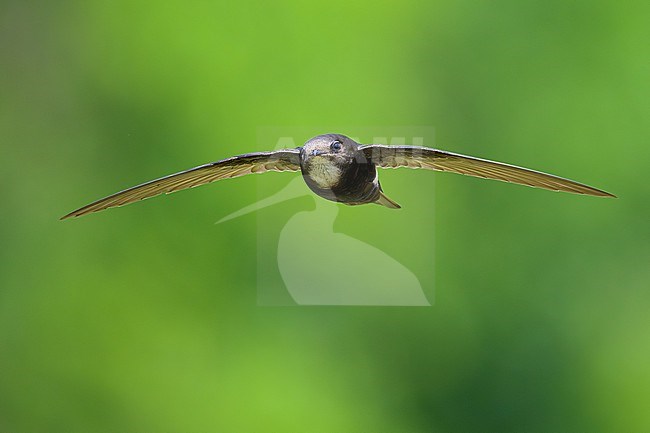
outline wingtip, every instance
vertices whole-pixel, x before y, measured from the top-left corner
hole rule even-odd
[[[601,190],[594,189],[594,190],[591,195],[608,198],[618,198],[617,196],[611,193]]]
[[[78,217],[79,216],[76,212],[78,211],[74,211],[72,212],[67,214],[59,218],[60,221],[64,220]]]

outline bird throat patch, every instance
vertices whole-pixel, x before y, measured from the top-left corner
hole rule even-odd
[[[320,156],[318,156],[313,158],[310,162],[308,170],[308,176],[321,188],[325,188],[330,189],[337,185],[341,179],[342,171],[335,163],[328,159]]]

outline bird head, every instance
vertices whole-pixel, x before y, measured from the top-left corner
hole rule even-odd
[[[356,142],[349,137],[339,134],[323,134],[315,137],[307,141],[302,148],[301,153],[301,160],[308,163],[315,159],[324,159],[339,165],[349,163],[355,156],[358,146]]]

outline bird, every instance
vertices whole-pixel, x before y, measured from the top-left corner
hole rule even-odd
[[[244,154],[202,165],[141,184],[105,197],[64,215],[61,219],[77,217],[111,208],[125,205],[162,194],[167,194],[224,179],[239,177],[244,175],[269,172],[300,171],[307,186],[317,195],[325,199],[347,205],[377,204],[392,209],[402,208],[398,203],[386,196],[379,181],[377,168],[397,168],[401,167],[448,172],[508,182],[556,191],[604,197],[617,197],[608,192],[568,179],[508,164],[421,146],[403,145],[361,144],[342,134],[328,133],[311,138],[301,146],[294,148]]]

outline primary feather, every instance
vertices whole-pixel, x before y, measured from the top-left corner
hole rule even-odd
[[[423,147],[406,146],[367,145],[360,147],[367,159],[381,168],[393,168],[406,167],[416,169],[420,168],[441,171],[446,171],[466,175],[509,182],[551,190],[598,196],[616,197],[610,193],[567,179],[533,170],[493,161]]]
[[[261,173],[269,171],[300,171],[299,153],[298,149],[286,149],[281,151],[253,153],[237,156],[200,166],[141,184],[101,199],[65,215],[61,219],[80,216],[110,208],[125,205],[161,194],[166,194],[227,178],[232,178],[254,173]]]

